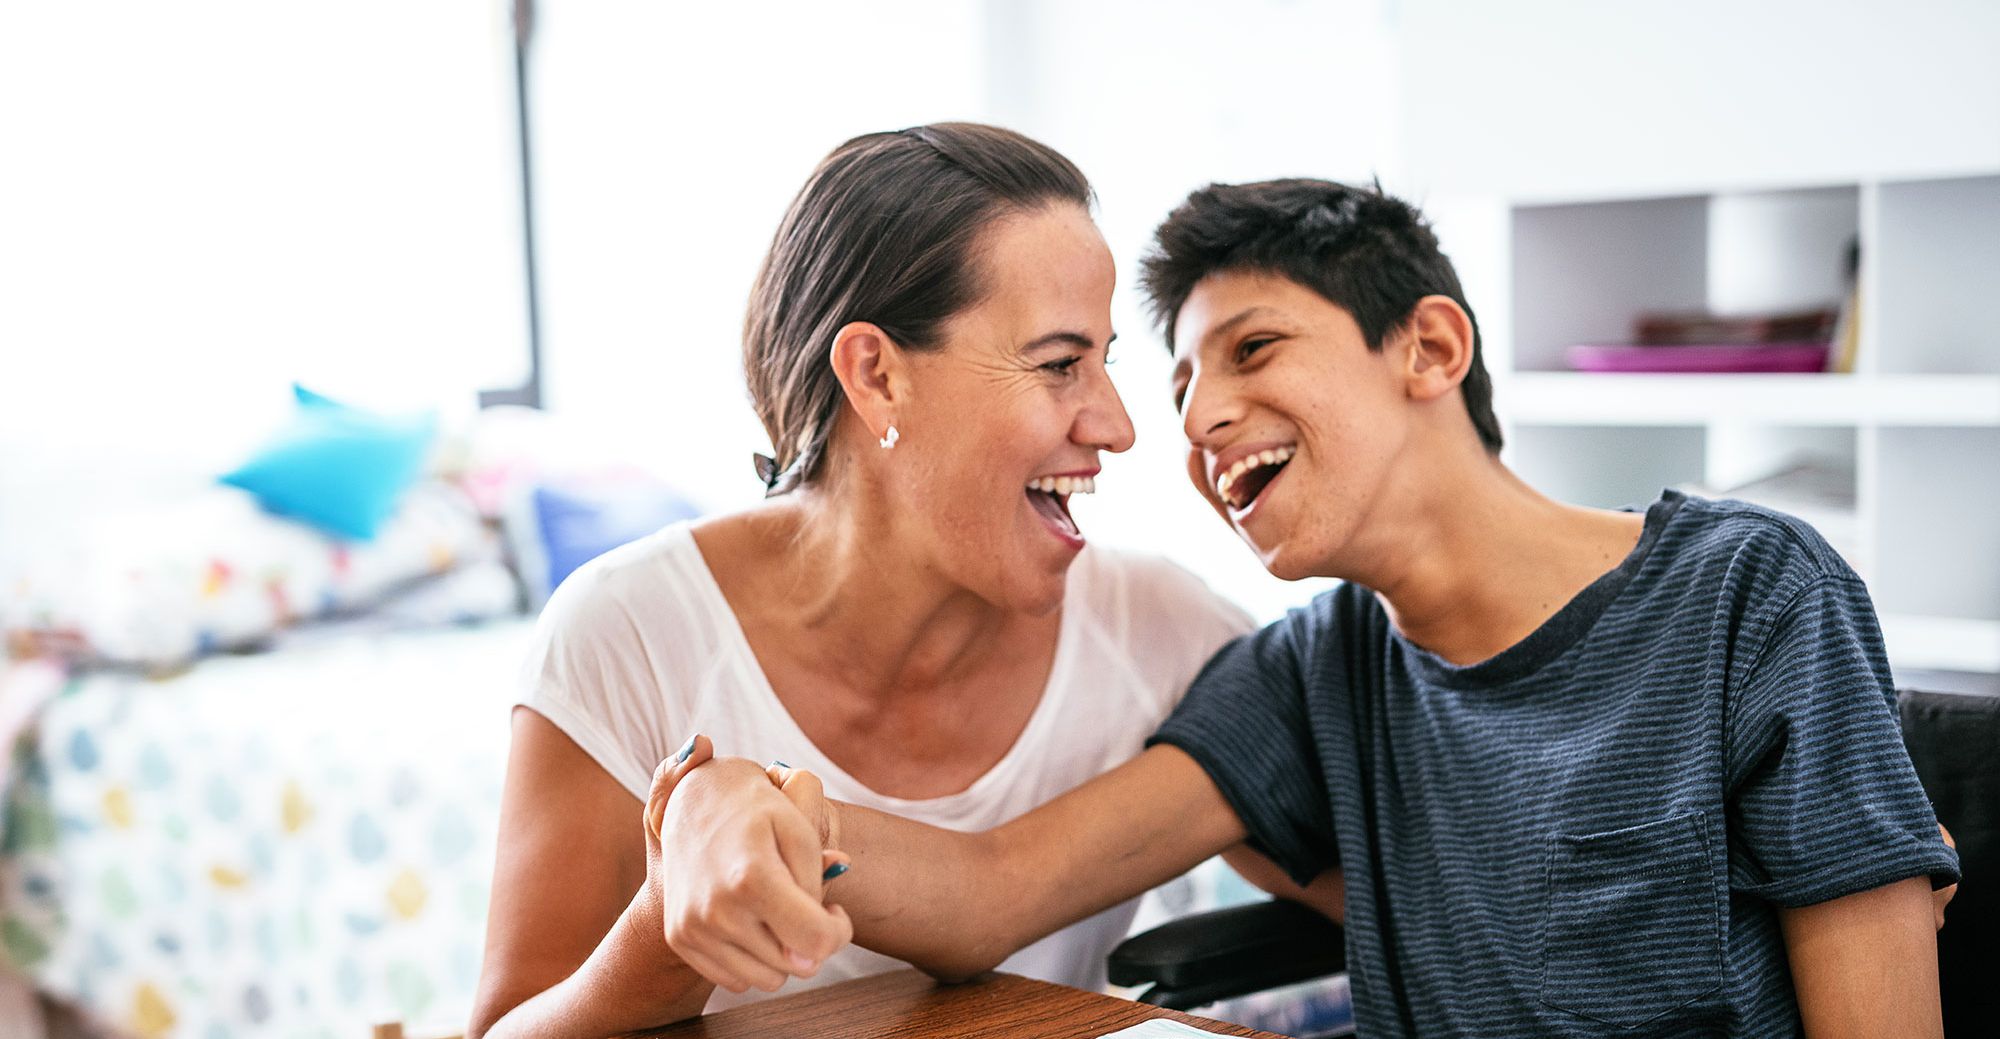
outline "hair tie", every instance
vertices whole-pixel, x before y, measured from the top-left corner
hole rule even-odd
[[[780,475],[780,471],[774,458],[762,453],[753,453],[753,461],[758,478],[766,486],[767,492],[774,488]]]

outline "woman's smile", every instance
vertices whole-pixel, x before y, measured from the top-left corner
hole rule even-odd
[[[1072,552],[1080,550],[1086,542],[1069,510],[1069,500],[1072,494],[1095,493],[1095,476],[1098,470],[1091,470],[1033,478],[1026,483],[1025,498],[1043,526]]]

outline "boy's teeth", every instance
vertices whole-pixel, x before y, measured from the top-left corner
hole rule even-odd
[[[1286,462],[1296,454],[1296,448],[1289,446],[1266,450],[1241,458],[1219,477],[1216,483],[1217,496],[1229,500],[1229,490],[1241,476],[1254,468]]]

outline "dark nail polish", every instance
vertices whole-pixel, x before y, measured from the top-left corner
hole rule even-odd
[[[684,763],[694,750],[697,736],[690,736],[686,742],[676,753],[673,761],[677,764]]]
[[[850,866],[846,863],[835,863],[824,870],[822,878],[823,882],[829,882],[849,872]]]

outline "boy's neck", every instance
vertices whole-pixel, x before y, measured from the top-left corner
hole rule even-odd
[[[1645,522],[1642,514],[1584,508],[1555,501],[1532,489],[1497,460],[1481,451],[1477,458],[1458,457],[1436,467],[1405,469],[1424,474],[1392,499],[1396,536],[1374,556],[1381,563],[1358,581],[1374,590],[1403,637],[1452,663],[1466,665],[1489,659],[1529,636],[1595,580],[1619,566],[1637,544]]]

